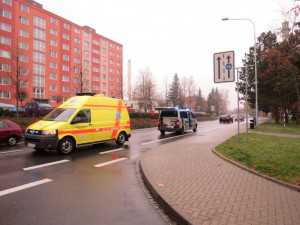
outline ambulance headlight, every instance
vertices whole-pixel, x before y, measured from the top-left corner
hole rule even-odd
[[[42,135],[56,135],[57,134],[57,130],[43,130],[42,133]]]

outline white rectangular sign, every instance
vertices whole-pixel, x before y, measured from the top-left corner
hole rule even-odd
[[[235,70],[234,55],[234,51],[230,51],[226,52],[214,53],[214,82],[217,83],[230,82],[234,82],[235,80]]]

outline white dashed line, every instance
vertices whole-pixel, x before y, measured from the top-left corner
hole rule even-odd
[[[128,159],[126,158],[121,158],[107,162],[95,165],[93,166],[96,167],[101,167],[115,163],[121,161]]]
[[[141,145],[145,145],[153,143],[162,141],[175,138],[182,137],[184,136],[193,134],[194,133],[190,133],[186,134],[178,136],[171,137],[157,140],[149,142],[142,143]]]
[[[12,188],[2,191],[0,191],[0,196],[1,196],[15,192],[26,189],[32,187],[42,184],[52,181],[53,180],[48,179],[44,179],[42,180],[30,183],[16,187]]]
[[[32,170],[35,169],[49,166],[62,163],[71,161],[69,160],[61,160],[59,161],[53,162],[39,165],[25,168],[22,169],[26,171],[28,170]]]
[[[113,152],[124,150],[124,148],[120,148],[118,149],[113,150],[102,152],[98,153],[100,154],[107,154]]]

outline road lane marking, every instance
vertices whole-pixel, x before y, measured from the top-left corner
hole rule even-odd
[[[11,150],[13,151],[0,152],[0,154],[4,154],[16,152],[24,151],[26,150]]]
[[[103,152],[98,153],[101,154],[107,154],[113,152],[124,150],[124,148],[119,148],[117,149]]]
[[[15,192],[26,189],[32,187],[46,183],[52,181],[51,179],[45,179],[38,181],[29,183],[24,185],[19,186],[12,188],[4,190],[5,191],[0,191],[0,196],[1,196]]]
[[[59,161],[53,162],[39,165],[25,168],[22,169],[26,171],[28,170],[32,170],[35,169],[49,166],[58,164],[66,162],[68,162],[71,160],[61,160]]]
[[[93,166],[95,167],[99,167],[97,168],[101,167],[115,163],[121,161],[128,159],[126,158],[120,158],[115,160],[114,160],[99,164],[95,165]]]
[[[143,143],[140,145],[145,145],[153,143],[162,141],[175,138],[182,137],[184,136],[193,134],[194,133],[189,133],[187,134],[186,134],[178,136],[171,137],[157,140]]]

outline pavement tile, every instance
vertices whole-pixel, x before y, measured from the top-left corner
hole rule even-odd
[[[224,160],[212,153],[212,148],[234,134],[229,132],[226,137],[217,135],[213,138],[197,135],[151,149],[142,156],[141,163],[141,167],[145,177],[162,199],[167,199],[169,207],[176,206],[177,211],[189,224],[227,224],[236,224],[240,225],[245,224],[300,224],[300,193],[291,189],[278,184],[244,170]],[[159,182],[166,185],[163,187],[158,187]]]

